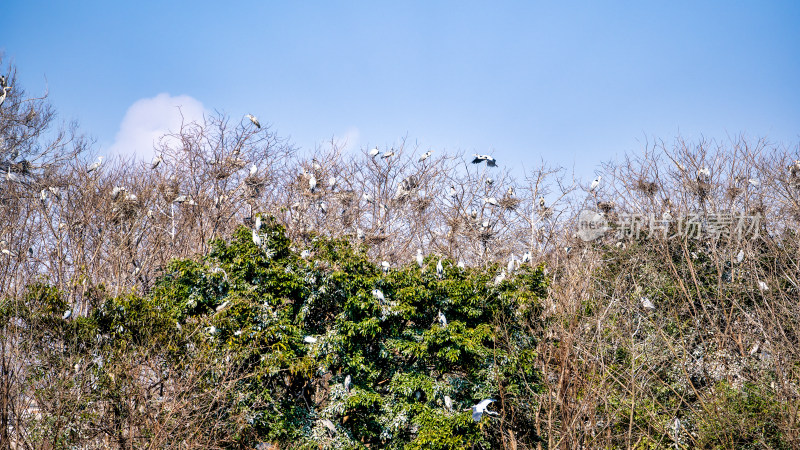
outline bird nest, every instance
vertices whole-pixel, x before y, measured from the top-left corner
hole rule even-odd
[[[479,238],[484,244],[488,242],[494,235],[494,233],[490,230],[483,230],[479,232],[478,236]]]
[[[700,199],[704,199],[708,197],[711,191],[712,187],[710,183],[703,181],[696,181],[691,183],[690,188]]]
[[[499,205],[505,209],[512,210],[516,208],[519,204],[521,201],[520,199],[512,197],[505,197],[498,200]]]
[[[169,182],[171,183],[166,183],[158,185],[158,190],[162,196],[165,201],[170,202],[175,199],[178,195],[179,191],[179,186],[177,182]]]
[[[347,206],[351,204],[353,200],[355,195],[351,189],[346,191],[342,191],[334,193],[334,198],[339,201],[342,205]]]
[[[635,186],[635,189],[643,193],[649,197],[652,197],[658,192],[659,188],[656,182],[648,181],[644,179],[638,179]]]
[[[420,198],[413,202],[413,206],[412,206],[417,213],[421,213],[425,211],[430,205],[432,201],[430,198]]]
[[[730,200],[732,200],[739,196],[742,193],[743,189],[738,187],[732,186],[730,186],[726,191],[726,197]]]
[[[608,213],[612,211],[615,207],[615,203],[613,202],[608,201],[604,201],[602,202],[598,202],[597,205],[598,209],[604,213]]]
[[[379,245],[385,242],[389,239],[389,236],[385,234],[375,234],[377,235],[372,235],[368,236],[365,238],[365,242],[369,245]]]

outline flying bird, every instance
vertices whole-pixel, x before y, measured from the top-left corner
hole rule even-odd
[[[422,162],[429,158],[431,156],[432,152],[432,150],[428,150],[427,152],[422,155],[420,157],[418,162]]]
[[[472,417],[475,422],[480,422],[481,418],[484,413],[496,416],[500,415],[496,412],[488,410],[488,405],[496,400],[490,399],[485,399],[468,409],[466,410],[472,410]]]
[[[257,118],[251,114],[246,114],[246,116],[256,127],[260,129],[261,127],[261,125]]]
[[[473,164],[478,164],[486,160],[487,166],[492,167],[496,167],[496,159],[488,155],[483,155],[473,154],[474,158],[472,161]]]

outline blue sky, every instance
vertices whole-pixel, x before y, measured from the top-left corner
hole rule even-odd
[[[50,88],[50,98],[65,119],[78,119],[83,130],[97,139],[97,153],[134,150],[149,157],[153,132],[175,126],[174,104],[182,104],[188,116],[216,110],[238,117],[250,112],[305,151],[332,137],[348,140],[351,149],[397,144],[403,136],[427,149],[491,153],[506,167],[534,167],[541,161],[575,168],[582,178],[589,178],[600,162],[642,149],[646,140],[707,137],[725,142],[732,136],[764,137],[795,149],[800,138],[800,2],[632,2],[430,2],[225,2],[103,1],[53,2],[12,0],[4,3],[0,40],[0,50],[17,65],[24,84],[31,94]]]

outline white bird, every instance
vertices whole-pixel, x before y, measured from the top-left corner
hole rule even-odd
[[[314,192],[317,185],[317,180],[313,173],[311,174],[308,181],[310,190],[312,193]]]
[[[231,301],[227,300],[221,304],[217,306],[215,310],[218,312],[221,311],[227,307],[230,303],[230,302]]]
[[[56,186],[51,186],[47,188],[56,198],[60,198],[60,188]]]
[[[134,202],[138,200],[138,198],[135,194],[129,193],[124,195],[124,200],[130,202]]]
[[[487,166],[492,167],[496,167],[496,159],[488,155],[483,155],[473,154],[474,158],[472,161],[473,164],[478,164],[484,161],[488,162],[487,163]]]
[[[457,192],[454,186],[452,185],[450,186],[449,195],[451,197],[455,197],[457,196]]]
[[[543,209],[546,207],[546,203],[544,197],[542,196],[540,196],[538,200],[538,202],[539,208]]]
[[[390,263],[387,261],[382,261],[381,264],[382,270],[385,272],[383,273],[388,273],[390,268]]]
[[[498,417],[499,413],[488,410],[488,405],[496,400],[490,399],[485,399],[468,409],[467,410],[472,409],[472,417],[475,422],[479,422],[483,414],[494,415]]]
[[[259,234],[254,230],[252,230],[252,238],[253,242],[255,245],[260,247],[262,244],[262,240]]]
[[[1,95],[0,96],[0,107],[2,106],[5,100],[7,95],[7,91],[12,89],[12,87],[3,86],[2,89],[3,91]]]
[[[488,197],[483,199],[485,204],[489,204],[495,206],[499,206],[499,204],[495,197]]]
[[[444,397],[444,401],[445,405],[448,410],[452,410],[453,408],[453,404],[452,400],[449,396],[445,395]]]
[[[358,240],[362,240],[365,238],[365,234],[362,229],[358,228],[357,228],[356,232],[356,236]]]
[[[312,158],[312,168],[315,170],[321,170],[322,168],[321,164],[314,158]]]
[[[395,153],[394,151],[390,149],[390,150],[386,152],[381,156],[383,160],[384,159],[385,159],[395,155]]]
[[[602,176],[599,176],[591,183],[589,191],[592,192],[593,192],[599,187]]]
[[[333,176],[329,178],[328,183],[328,188],[332,190],[336,185],[337,181],[337,177]]]
[[[303,259],[308,259],[311,255],[311,254],[310,250],[306,249],[301,252],[300,257]]]
[[[255,164],[254,164],[250,167],[249,172],[249,176],[252,177],[256,176],[256,175],[258,172],[258,166]]]
[[[246,116],[256,127],[260,129],[261,127],[261,125],[257,118],[251,114],[246,114]]]
[[[437,320],[438,320],[442,327],[447,327],[447,320],[444,314],[440,311],[439,311],[437,315]]]
[[[373,197],[369,194],[368,193],[364,193],[362,197],[366,202],[370,203],[374,203],[374,201]]]
[[[98,170],[102,163],[102,161],[104,157],[102,156],[98,156],[97,161],[89,166],[87,169],[87,173],[90,173],[96,170]]]
[[[646,297],[641,297],[640,301],[642,305],[645,309],[654,310],[655,310],[655,305]]]
[[[525,252],[522,257],[522,263],[525,263],[530,262],[531,258],[531,254],[528,250],[528,252]]]
[[[46,189],[42,189],[40,192],[40,199],[43,203],[44,202],[47,200],[48,194]]]
[[[506,193],[506,196],[511,197],[512,197],[515,195],[515,191],[513,187],[509,187]]]
[[[511,274],[515,268],[515,264],[516,260],[515,255],[512,253],[510,257],[509,261],[507,265],[507,270],[509,274]]]
[[[11,166],[9,165],[7,174],[6,175],[6,180],[10,182],[18,182],[19,180],[19,176],[11,171]]]
[[[710,176],[710,171],[708,168],[704,167],[697,170],[698,179],[708,180],[707,179],[711,177]]]
[[[432,153],[432,150],[428,150],[427,152],[422,155],[420,157],[418,162],[422,162],[430,157]]]
[[[465,263],[461,260],[459,260],[458,264],[457,262],[457,267],[463,269],[465,268]]]
[[[422,268],[424,263],[424,258],[422,252],[422,250],[418,248],[417,251],[416,257],[416,261],[419,267]]]
[[[111,196],[112,200],[116,200],[120,195],[121,194],[126,191],[126,188],[121,186],[115,186],[112,190]]]
[[[761,291],[765,291],[764,292],[769,290],[769,286],[763,281],[758,281],[758,286]]]
[[[385,301],[385,297],[382,291],[378,289],[374,289],[372,292],[373,297],[381,302],[383,302]]]
[[[736,256],[736,259],[737,263],[741,263],[743,260],[745,255],[743,250],[740,250]]]
[[[262,220],[260,215],[257,215],[255,221],[254,229],[257,231],[261,229],[262,224]]]
[[[190,199],[191,198],[186,195],[180,195],[174,199],[173,202],[181,204],[185,202],[188,202]]]
[[[751,178],[749,180],[748,178],[748,183],[753,186],[756,187],[760,185],[760,181],[759,179]]]
[[[344,383],[344,387],[347,392],[350,392],[351,386],[352,385],[351,380],[351,376],[348,374],[345,378]]]
[[[63,314],[62,317],[63,320],[66,320],[70,318],[72,314],[72,310],[67,309]]]
[[[312,344],[317,342],[318,341],[317,338],[310,336],[305,336],[304,338],[304,342],[307,343]]]
[[[442,277],[444,272],[442,263],[442,259],[440,258],[436,266],[436,269],[437,275],[440,279]]]
[[[506,274],[505,270],[502,270],[500,274],[496,276],[496,277],[494,280],[494,285],[496,286],[500,284],[506,278]]]
[[[327,210],[328,208],[327,204],[323,201],[319,203],[319,206],[320,210],[323,214],[327,214]]]
[[[492,186],[494,182],[495,181],[491,178],[487,178],[485,181],[485,182],[487,185],[488,186]]]
[[[369,151],[369,156],[374,158],[376,156],[380,153],[380,151],[377,147]]]
[[[335,425],[328,419],[322,419],[321,422],[330,432],[335,433]]]
[[[161,155],[156,155],[153,159],[151,163],[151,169],[155,169],[159,166],[163,159]]]

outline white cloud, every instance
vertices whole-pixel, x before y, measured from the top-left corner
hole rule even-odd
[[[194,121],[201,121],[205,110],[201,102],[187,95],[171,96],[166,93],[162,93],[150,98],[140,99],[129,107],[121,123],[114,142],[109,149],[109,153],[125,156],[135,156],[140,159],[149,159],[154,153],[153,147],[165,133],[179,131],[182,122],[187,123]]]

